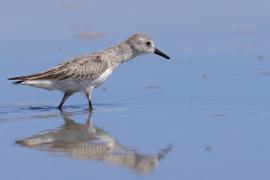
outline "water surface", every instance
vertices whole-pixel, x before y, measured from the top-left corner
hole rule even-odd
[[[1,144],[0,153],[0,179],[133,179],[269,179],[270,157],[269,132],[270,104],[270,60],[269,48],[270,26],[268,22],[270,4],[267,0],[251,1],[210,1],[135,1],[129,2],[121,0],[112,2],[102,1],[35,1],[1,0],[0,5],[0,52],[1,56],[0,65],[0,140]],[[135,32],[143,32],[152,36],[158,47],[171,57],[171,61],[165,61],[158,56],[150,55],[142,56],[121,66],[103,86],[95,91],[93,97],[95,110],[91,116],[87,110],[87,102],[83,95],[77,94],[70,98],[62,114],[55,108],[63,95],[58,92],[50,92],[29,87],[15,86],[6,80],[9,77],[37,72],[57,64],[67,58],[101,49],[119,42]]]

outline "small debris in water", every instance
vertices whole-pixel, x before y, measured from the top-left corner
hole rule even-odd
[[[263,55],[259,54],[257,57],[258,60],[263,60],[264,56],[263,58]]]
[[[270,75],[270,71],[265,71],[260,74],[264,75]]]
[[[157,85],[148,85],[150,86],[146,86],[145,89],[157,89],[161,88]]]
[[[102,91],[107,91],[107,87],[103,86],[101,88]]]
[[[241,29],[237,31],[239,34],[244,35],[252,35],[256,34],[256,31],[251,29]]]
[[[210,145],[206,146],[205,150],[210,152],[211,150],[212,152],[212,147],[213,146]]]
[[[77,3],[68,3],[64,4],[64,10],[68,12],[76,12],[80,11],[80,5]]]
[[[79,38],[85,40],[87,40],[101,37],[101,36],[104,34],[99,32],[85,31],[81,31],[78,35]]]
[[[203,74],[202,77],[202,79],[207,80],[208,79],[208,75],[207,74]]]
[[[254,41],[251,45],[252,48],[256,48],[257,47],[257,43],[255,42]]]
[[[227,115],[222,113],[218,113],[213,116],[220,117],[225,117]]]
[[[193,101],[197,98],[192,96],[188,98],[190,101]]]
[[[194,62],[191,60],[184,60],[186,61],[181,61],[181,64],[192,64]]]

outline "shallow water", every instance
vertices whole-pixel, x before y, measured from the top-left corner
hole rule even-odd
[[[0,143],[0,179],[109,179],[238,179],[269,179],[270,156],[270,146],[268,142],[270,122],[270,75],[270,54],[268,48],[270,46],[269,2],[265,0],[253,1],[184,1],[141,1],[126,2],[121,0],[112,2],[102,1],[48,1],[40,2],[29,0],[23,1],[0,1],[0,51],[1,55],[0,66]],[[155,39],[157,47],[172,57],[170,61],[165,61],[159,57],[152,55],[142,56],[121,66],[103,86],[95,91],[93,98],[95,109],[91,117],[86,109],[87,105],[85,98],[80,93],[71,97],[62,114],[55,108],[63,95],[57,92],[49,92],[29,87],[15,86],[6,80],[9,77],[31,73],[46,69],[69,57],[94,51],[119,42],[134,32],[145,32]]]

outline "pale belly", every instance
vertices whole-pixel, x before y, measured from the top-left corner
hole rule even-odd
[[[108,69],[94,81],[90,80],[66,80],[62,81],[50,80],[44,80],[26,81],[22,83],[22,84],[36,87],[48,90],[57,90],[65,92],[74,92],[83,91],[87,92],[94,88],[98,87],[99,86],[111,75],[112,71],[111,69]]]
[[[93,84],[95,88],[99,86],[111,75],[112,71],[112,69],[107,69],[104,73],[99,76],[99,78],[97,78],[94,82],[93,80]]]

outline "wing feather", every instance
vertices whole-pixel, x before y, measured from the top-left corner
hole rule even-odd
[[[9,78],[9,80],[16,80],[22,82],[28,80],[60,80],[58,81],[67,80],[94,80],[98,78],[103,72],[105,72],[108,67],[108,65],[107,61],[103,60],[100,55],[95,54],[91,54],[91,55],[74,58],[69,61],[64,62],[60,64],[55,67],[41,73],[37,73],[25,76],[21,76],[12,78]]]

